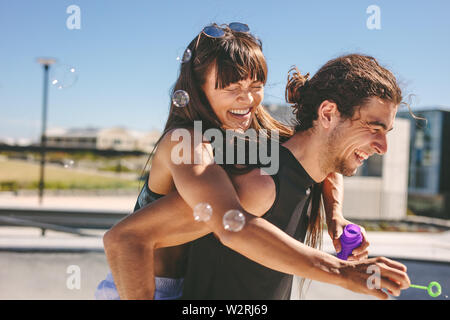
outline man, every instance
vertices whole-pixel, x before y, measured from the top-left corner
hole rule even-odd
[[[152,269],[151,257],[154,248],[175,245],[193,240],[190,250],[183,292],[184,299],[289,299],[293,274],[311,279],[335,284],[354,291],[369,294],[386,299],[387,295],[380,289],[385,288],[395,295],[410,285],[405,266],[385,258],[366,259],[356,262],[346,262],[302,244],[307,232],[317,235],[321,220],[306,218],[307,188],[324,180],[331,172],[353,175],[364,160],[375,153],[383,154],[387,151],[386,134],[392,129],[398,106],[401,101],[401,93],[392,74],[369,56],[349,55],[332,60],[323,66],[310,81],[296,72],[290,79],[286,88],[289,103],[294,103],[298,124],[295,129],[297,133],[280,147],[280,171],[271,176],[261,174],[261,169],[256,169],[246,174],[232,177],[246,218],[246,224],[238,233],[223,229],[222,221],[225,210],[241,208],[212,205],[216,209],[210,220],[195,224],[189,210],[208,196],[193,189],[193,196],[182,196],[187,199],[188,205],[176,194],[170,194],[150,205],[152,213],[146,213],[144,208],[120,223],[104,236],[105,249],[115,280],[121,283],[125,297],[151,298],[151,284],[144,274],[131,274],[134,265],[141,264],[140,270]],[[368,288],[366,282],[368,277],[367,268],[375,264],[381,272],[381,288]],[[269,229],[267,222],[270,222],[282,230]]]

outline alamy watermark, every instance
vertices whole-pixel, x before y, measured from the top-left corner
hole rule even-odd
[[[381,289],[381,271],[379,267],[375,265],[370,265],[367,270],[367,274],[371,274],[368,278],[366,282],[367,287],[370,289]]]
[[[202,131],[202,121],[194,121],[194,131],[193,136],[189,130],[182,128],[175,129],[171,135],[171,141],[180,141],[171,149],[171,161],[175,164],[210,164],[214,163],[219,164],[239,165],[252,164],[261,164],[264,168],[262,174],[272,175],[278,172],[279,166],[279,134],[278,130],[270,130],[270,139],[268,139],[268,133],[266,129],[255,130],[251,128],[243,132],[239,132],[232,130],[225,130],[225,137],[222,130],[216,128],[212,128]],[[208,141],[214,151],[205,149],[203,142]]]
[[[81,29],[81,11],[79,6],[75,5],[71,5],[67,7],[66,12],[66,13],[71,15],[66,19],[66,25],[69,30],[80,29]]]
[[[366,9],[366,13],[371,15],[367,18],[366,25],[369,30],[380,30],[381,28],[381,10],[379,6],[375,5],[371,5]]]
[[[71,290],[75,290],[73,289],[80,290],[81,288],[81,268],[77,265],[69,265],[66,270],[66,273],[69,274],[66,281],[66,287]]]

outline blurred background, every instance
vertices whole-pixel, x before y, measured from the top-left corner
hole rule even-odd
[[[144,167],[167,119],[170,100],[169,91],[176,79],[185,47],[209,23],[243,22],[248,24],[252,33],[261,39],[269,70],[264,105],[273,116],[283,121],[289,121],[292,115],[283,98],[288,70],[295,64],[303,73],[314,74],[326,61],[341,55],[356,52],[373,56],[396,75],[401,84],[405,98],[415,115],[427,121],[414,119],[406,106],[400,107],[394,130],[388,135],[389,151],[385,156],[372,156],[358,171],[356,176],[345,179],[344,215],[353,222],[363,225],[368,232],[371,255],[384,255],[401,261],[407,264],[412,283],[426,285],[432,281],[440,281],[443,293],[439,298],[430,298],[424,290],[406,289],[398,299],[447,299],[450,283],[450,63],[448,56],[450,41],[449,1],[437,0],[416,2],[402,1],[270,1],[109,1],[103,0],[85,1],[42,0],[38,2],[0,0],[0,243],[0,299],[93,299],[95,288],[108,271],[102,243],[102,234],[133,209],[145,175]],[[369,299],[341,289],[313,282],[306,299]],[[333,248],[325,232],[324,250],[334,254]]]

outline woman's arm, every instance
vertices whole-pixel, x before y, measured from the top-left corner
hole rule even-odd
[[[302,253],[309,252],[309,248],[296,241],[264,219],[257,219],[242,208],[234,188],[226,172],[219,166],[211,162],[212,150],[210,145],[201,143],[196,145],[186,140],[172,141],[167,134],[159,148],[165,159],[170,159],[167,165],[172,174],[177,189],[182,197],[176,201],[168,196],[151,204],[149,208],[159,207],[160,209],[147,214],[138,214],[139,211],[122,221],[110,230],[104,237],[105,251],[121,298],[152,297],[154,288],[153,271],[153,248],[160,246],[171,246],[187,242],[213,231],[224,244],[253,260],[273,269],[297,275],[299,263],[292,254],[298,249],[298,243],[303,247]],[[245,215],[247,223],[244,229],[237,233],[225,231],[221,222],[224,213],[231,209],[237,209]],[[192,207],[201,202],[207,202],[212,205],[214,213],[208,223],[195,223],[192,217]],[[171,151],[175,149],[180,150],[191,156],[191,161],[178,164]],[[258,196],[255,202],[270,201],[270,197]],[[332,274],[325,272],[322,277],[331,276],[326,282],[332,282]],[[332,258],[328,263],[341,263],[336,258]],[[313,261],[308,259],[304,261],[304,267]],[[181,212],[185,212],[185,220],[181,219]],[[196,163],[194,157],[204,160]],[[171,198],[174,204],[166,204]],[[265,261],[266,257],[271,257],[270,261]],[[161,209],[163,203],[166,209]],[[316,273],[321,271],[317,268]]]
[[[220,232],[223,228],[221,218],[226,211],[233,209],[241,211],[248,217],[248,213],[242,208],[231,180],[223,169],[214,163],[211,145],[197,138],[195,130],[175,129],[166,134],[158,146],[157,153],[159,164],[164,163],[163,170],[169,173],[178,191],[191,208],[199,203],[206,202],[212,205],[214,209],[214,214],[209,225],[213,228],[208,231]],[[141,229],[132,227],[130,231],[123,223],[119,223],[106,233],[104,239],[105,250],[117,289],[121,297],[153,296],[154,288],[153,265],[153,250],[150,255],[147,246],[143,246],[138,241],[140,232],[152,234],[156,229]],[[181,235],[186,229],[180,228],[172,235],[178,239],[182,239]],[[137,250],[130,254],[125,248],[133,248]],[[147,226],[156,225],[152,218]],[[171,222],[177,224],[177,217]],[[140,285],[144,279],[144,285]]]
[[[183,211],[176,205],[183,205],[191,214],[188,221],[193,222],[191,208],[199,203],[206,202],[213,206],[214,213],[209,224],[210,229],[204,229],[204,235],[212,231],[219,235],[223,230],[222,218],[226,211],[233,209],[241,211],[248,219],[250,215],[242,208],[234,187],[229,177],[222,167],[214,164],[212,149],[208,143],[196,142],[194,130],[176,129],[165,135],[158,147],[159,159],[167,159],[165,164],[173,179],[176,188],[183,198],[168,210],[176,210],[170,214]],[[143,296],[153,296],[154,289],[153,262],[153,247],[146,243],[139,242],[141,233],[150,234],[157,239],[156,231],[161,230],[167,230],[165,226],[159,227],[158,220],[152,219],[150,214],[146,228],[141,228],[144,224],[120,222],[105,234],[104,241],[105,251],[120,297],[129,298]],[[183,240],[183,234],[191,229],[182,227],[177,228],[179,221],[175,214],[170,224],[177,230],[170,234],[178,241]],[[134,221],[139,215],[135,213],[125,220]],[[172,242],[171,246],[187,242],[188,241]],[[176,138],[176,132],[180,133],[180,139]],[[141,286],[143,278],[146,282]]]
[[[289,236],[284,232],[262,218],[251,216],[241,231],[235,233],[226,231],[219,232],[218,237],[223,244],[252,260],[275,270],[341,286],[352,291],[373,295],[384,300],[388,296],[380,289],[385,288],[398,296],[400,289],[409,287],[409,281],[405,266],[385,258],[378,258],[355,262],[342,261],[333,256],[307,246]],[[116,274],[121,274],[122,287],[120,293],[122,299],[153,299],[152,277],[152,257],[154,248],[177,245],[196,239],[211,232],[210,226],[204,222],[197,222],[193,219],[192,210],[176,191],[141,209],[121,221],[114,227],[116,231],[105,235],[104,240],[106,254],[116,282]],[[366,285],[369,275],[366,269],[371,265],[375,265],[379,268],[382,279],[380,288],[371,290]]]
[[[154,274],[154,249],[182,244],[198,238],[211,232],[207,225],[195,222],[192,215],[192,210],[182,199],[176,191],[153,202],[130,215],[120,221],[104,234],[103,240],[106,257],[117,289],[121,299],[153,299],[155,289]]]

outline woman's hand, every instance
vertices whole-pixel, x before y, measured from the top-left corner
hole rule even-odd
[[[328,232],[331,238],[337,254],[341,251],[340,235],[341,236],[346,225],[351,224],[351,222],[341,216],[333,218],[327,222]],[[365,228],[359,225],[363,238],[361,245],[353,250],[351,255],[348,258],[349,261],[359,261],[368,258],[368,251],[367,249],[370,244],[367,240]]]

